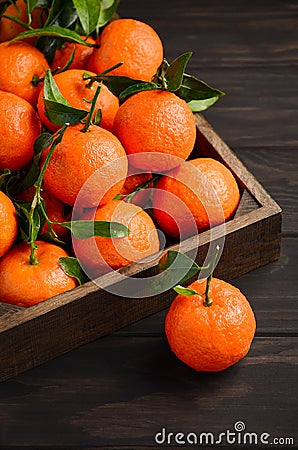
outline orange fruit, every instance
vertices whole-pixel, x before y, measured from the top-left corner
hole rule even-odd
[[[25,42],[19,41],[10,44],[6,42],[0,44],[0,89],[4,91],[13,93],[26,100],[34,106],[36,105],[39,93],[42,87],[42,83],[37,81],[39,79],[45,76],[45,73],[49,66],[45,57],[38,49]]]
[[[128,227],[131,233],[127,236],[122,238],[115,238],[95,237],[84,239],[77,239],[73,238],[73,246],[76,255],[87,271],[91,278],[106,272],[112,269],[115,270],[159,251],[159,241],[157,231],[153,222],[149,215],[139,207],[133,204],[120,201],[114,200],[98,208],[96,212],[92,211],[85,212],[81,217],[82,220],[101,220],[118,222]]]
[[[41,124],[38,115],[29,102],[11,93],[0,91],[0,121],[1,125],[0,142],[0,171],[6,168],[13,170],[21,169],[25,164],[29,162],[33,155],[33,145],[35,140],[41,131]]]
[[[49,219],[54,222],[63,222],[71,220],[71,215],[70,211],[65,217],[65,211],[64,204],[59,200],[47,191],[43,190],[41,194],[44,200],[46,208],[46,212]],[[35,194],[35,188],[32,186],[21,192],[14,195],[15,198],[24,202],[31,203]],[[70,234],[69,230],[65,227],[58,225],[53,224],[52,227],[58,238],[59,239],[65,242],[69,241]],[[49,231],[48,225],[46,222],[40,232],[40,234],[48,233]]]
[[[118,194],[122,187],[127,173],[127,158],[124,150],[120,142],[113,134],[106,130],[95,125],[91,125],[88,132],[82,132],[83,127],[82,123],[74,126],[69,126],[66,130],[63,137],[62,142],[57,145],[45,173],[44,180],[44,188],[64,203],[71,205],[75,204],[78,195],[80,192],[79,202],[81,207],[94,207],[107,202],[113,199]],[[48,151],[45,151],[42,157],[46,157]],[[84,185],[88,180],[88,185]]]
[[[239,289],[219,279],[212,278],[209,293],[212,300],[211,306],[203,306],[205,296],[195,295],[188,296],[178,295],[170,306],[165,322],[165,331],[171,349],[179,359],[197,371],[208,371],[213,372],[223,370],[236,363],[247,354],[254,336],[256,325],[254,314],[248,301]],[[206,293],[206,279],[193,282],[189,287],[202,294]]]
[[[214,226],[230,219],[236,211],[240,198],[239,188],[233,175],[228,168],[219,162],[211,158],[198,158],[187,162],[169,172],[158,180],[153,195],[153,203],[154,217],[164,232],[169,235],[178,238],[179,236],[184,238],[197,233],[207,230],[210,226]]]
[[[16,238],[18,230],[18,224],[16,211],[14,206],[12,202],[7,195],[0,191],[0,258],[10,249],[14,242]]]
[[[72,278],[65,274],[59,264],[59,258],[69,256],[61,247],[42,241],[37,241],[38,248],[35,253],[39,262],[34,265],[29,264],[30,251],[30,247],[26,242],[22,242],[12,247],[0,261],[0,297],[2,302],[27,307],[34,305],[54,296],[76,287],[76,281]]]
[[[73,69],[54,75],[54,79],[61,93],[65,98],[73,107],[89,111],[91,107],[91,103],[84,100],[84,98],[90,101],[93,99],[96,89],[99,84],[95,82],[91,88],[86,87],[88,82],[83,79],[83,75],[87,72],[83,70]],[[114,118],[119,108],[119,101],[117,97],[113,95],[105,85],[101,85],[101,90],[96,105],[96,109],[100,108],[102,112],[102,119],[100,125],[101,127],[112,131]],[[42,89],[39,96],[37,106],[42,123],[47,128],[54,133],[61,127],[51,123],[49,119],[45,115],[45,109],[43,100],[44,94],[44,90]],[[89,72],[92,75],[96,75]]]
[[[19,24],[3,16],[0,21],[0,42],[4,42],[12,39],[19,34],[28,30],[20,24]],[[23,0],[16,0],[16,6],[12,4],[8,6],[3,15],[17,17],[21,22],[28,23],[27,7],[27,3]],[[32,17],[31,28],[41,28],[43,23],[42,10],[41,8],[37,8],[32,11]],[[26,39],[27,42],[34,42],[34,38],[29,38],[31,39]]]
[[[150,81],[163,61],[163,45],[157,33],[148,25],[142,22],[132,19],[121,19],[113,21],[106,26],[98,40],[99,48],[95,48],[89,60],[88,69],[98,74],[118,63],[123,61],[123,65],[108,73],[111,74],[125,76],[146,81]]]
[[[168,170],[180,164],[182,160],[186,160],[193,148],[196,136],[196,128],[194,116],[186,102],[172,93],[160,90],[152,90],[150,91],[143,91],[132,96],[121,105],[115,117],[113,131],[122,143],[127,153],[134,156],[130,163],[141,169],[155,172]]]
[[[56,50],[54,58],[51,65],[51,70],[60,69],[64,67],[67,63],[71,55],[74,48],[75,48],[74,58],[68,69],[68,70],[75,69],[86,69],[90,57],[93,51],[93,47],[89,47],[82,44],[71,42],[65,42],[61,47]],[[95,44],[95,40],[91,37],[86,38],[86,42],[91,44]],[[85,40],[86,36],[81,36],[82,39]]]

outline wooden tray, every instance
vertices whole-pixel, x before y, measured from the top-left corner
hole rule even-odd
[[[3,381],[84,344],[168,307],[175,295],[173,290],[147,298],[124,298],[108,292],[103,288],[120,282],[121,274],[117,271],[100,277],[101,287],[91,282],[27,309],[0,303],[0,380]],[[197,129],[197,140],[195,150],[199,156],[210,156],[222,162],[234,173],[242,190],[241,201],[234,218],[225,224],[225,244],[220,261],[214,274],[227,280],[240,275],[277,259],[280,253],[281,225],[281,209],[248,170],[242,164],[201,115],[196,115]],[[210,230],[183,241],[178,251],[188,254],[198,248],[197,263],[202,264],[211,240]],[[155,273],[160,256],[151,259],[146,264],[134,263],[122,270],[127,276],[149,276]],[[216,234],[216,227],[212,232],[212,239]]]

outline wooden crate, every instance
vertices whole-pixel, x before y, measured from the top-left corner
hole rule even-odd
[[[105,287],[119,283],[122,275],[117,271],[100,277],[101,287],[91,282],[27,309],[0,303],[0,380],[3,381],[75,348],[168,307],[175,295],[173,290],[147,298],[124,298],[106,291]],[[195,151],[199,155],[210,156],[224,163],[234,174],[242,190],[241,201],[234,218],[225,224],[225,244],[220,261],[214,274],[227,280],[240,275],[277,259],[280,253],[281,223],[281,209],[214,131],[207,121],[200,115],[196,115],[197,129],[197,139]],[[187,254],[191,253],[194,249],[198,249],[197,262],[201,264],[211,241],[210,230],[192,237],[181,243],[180,251]],[[156,272],[160,255],[144,263],[133,263],[121,272],[127,275],[132,276],[150,276]],[[216,226],[212,234],[216,236]]]

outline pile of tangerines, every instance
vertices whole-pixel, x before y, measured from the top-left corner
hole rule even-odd
[[[115,6],[105,11],[88,11],[90,21],[86,24],[86,12],[80,2],[52,2],[52,9],[40,2],[17,0],[3,8],[0,24],[0,279],[0,301],[28,307],[75,287],[86,279],[92,279],[160,251],[158,228],[169,238],[184,239],[233,218],[240,199],[239,188],[233,175],[222,163],[210,158],[189,159],[196,140],[196,125],[193,111],[203,111],[224,94],[185,72],[190,53],[183,54],[170,64],[164,58],[163,45],[158,35],[149,25],[134,19],[113,18],[118,2],[111,2]],[[197,370],[221,370],[235,363],[248,352],[255,330],[255,319],[248,302],[238,289],[212,277],[212,271],[207,280],[199,281],[187,288],[176,287],[178,294],[167,315],[166,332],[171,347],[178,357]]]

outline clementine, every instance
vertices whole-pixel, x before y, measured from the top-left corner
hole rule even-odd
[[[99,220],[119,222],[129,228],[130,232],[128,236],[121,238],[117,238],[93,237],[85,239],[77,239],[73,238],[73,245],[75,253],[78,258],[91,278],[106,272],[112,269],[114,270],[155,253],[159,250],[159,241],[157,231],[153,222],[149,215],[139,207],[133,204],[120,201],[114,200],[98,208],[96,212],[92,211],[86,211],[81,217],[82,220]]]
[[[33,145],[35,140],[40,133],[41,129],[41,124],[38,115],[30,103],[14,94],[8,92],[0,91],[0,120],[1,124],[0,143],[0,171],[6,168],[13,170],[21,169],[25,164],[29,162],[33,155]]]
[[[98,74],[122,61],[124,65],[108,73],[111,74],[125,76],[146,81],[150,81],[153,76],[162,62],[163,58],[163,45],[157,33],[148,25],[140,21],[132,19],[121,19],[113,21],[106,26],[99,38],[99,48],[95,48],[89,60],[88,69]]]
[[[186,162],[160,178],[156,185],[156,188],[153,195],[153,203],[154,217],[164,232],[169,235],[178,238],[179,236],[184,238],[207,229],[211,226],[218,225],[231,218],[235,212],[240,199],[239,189],[236,181],[229,169],[219,162],[211,158],[198,158]]]
[[[196,136],[196,128],[194,116],[186,102],[172,93],[160,90],[141,91],[132,96],[121,105],[116,115],[114,122],[114,133],[121,141],[126,151],[130,155],[134,155],[132,162],[135,167],[146,170],[156,172],[168,170],[180,164],[182,160],[186,160],[193,148]]]
[[[91,87],[87,87],[88,82],[83,79],[85,72],[84,70],[73,69],[54,75],[54,79],[61,93],[64,97],[73,107],[89,111],[91,107],[91,103],[90,103],[99,84],[95,82]],[[100,108],[102,113],[101,127],[112,131],[114,118],[119,107],[119,101],[117,97],[113,95],[105,85],[101,85],[101,90],[96,105],[96,109]],[[57,131],[60,127],[50,122],[50,121],[45,114],[45,108],[43,100],[44,94],[44,90],[42,89],[39,96],[37,106],[41,121],[45,127],[49,129],[53,133]],[[96,74],[92,74],[89,72],[91,76]]]
[[[69,256],[63,249],[55,245],[41,241],[36,241],[38,248],[35,253],[39,263],[33,265],[29,264],[30,251],[30,246],[25,242],[18,243],[10,249],[0,261],[0,297],[2,302],[27,307],[34,305],[52,297],[76,287],[77,283],[63,271],[59,264],[59,257]]]
[[[69,70],[74,69],[87,69],[87,65],[91,55],[93,51],[93,47],[85,46],[85,45],[72,42],[65,42],[61,47],[56,50],[54,58],[51,65],[51,70],[59,69],[63,68],[67,63],[75,47],[74,57],[72,62],[68,68]],[[81,36],[82,39],[91,44],[95,44],[95,40],[91,37],[86,38],[85,36]]]
[[[44,188],[64,203],[71,205],[75,204],[78,194],[81,193],[78,200],[81,207],[94,207],[106,203],[117,195],[123,186],[127,173],[127,158],[124,150],[120,142],[113,134],[106,130],[95,125],[91,125],[88,132],[82,132],[83,124],[77,124],[66,129],[61,143],[57,145],[44,175]],[[48,150],[42,155],[45,160]]]
[[[206,279],[196,281],[187,287],[200,293],[189,296],[178,294],[170,307],[165,322],[165,331],[171,349],[179,359],[197,371],[208,371],[213,372],[223,370],[236,363],[247,354],[254,336],[256,325],[254,314],[248,301],[239,289],[219,279],[212,278],[209,292],[212,302],[210,306],[204,306],[206,283]]]
[[[13,93],[26,100],[34,106],[36,105],[39,93],[42,87],[42,83],[39,80],[45,76],[45,73],[49,66],[45,57],[37,48],[25,42],[18,41],[13,43],[5,42],[0,44],[0,89],[4,91]]]
[[[14,206],[12,202],[7,195],[0,191],[0,258],[10,249],[14,242],[16,238],[18,230],[18,223],[16,211]]]

